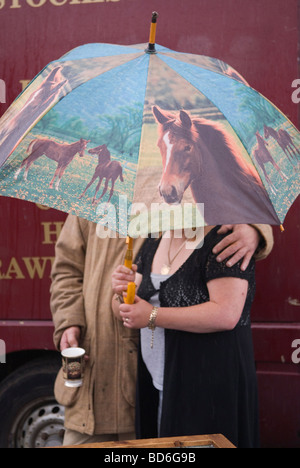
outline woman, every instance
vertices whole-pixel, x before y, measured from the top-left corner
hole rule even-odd
[[[120,266],[113,275],[113,290],[120,293],[128,282],[134,280],[138,287],[138,295],[133,305],[113,305],[115,313],[120,315],[126,327],[141,329],[141,349],[138,372],[137,403],[137,434],[140,438],[223,433],[236,447],[258,447],[258,413],[256,375],[252,342],[250,311],[255,293],[255,260],[251,260],[247,269],[242,271],[239,263],[229,269],[224,262],[219,263],[212,251],[224,236],[218,234],[219,227],[206,227],[203,247],[192,250],[185,248],[187,241],[184,236],[177,238],[171,232],[160,239],[149,239],[144,243],[132,272]]]

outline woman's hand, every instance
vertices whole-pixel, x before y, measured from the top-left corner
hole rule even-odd
[[[112,276],[112,288],[114,293],[120,295],[124,292],[126,292],[127,291],[128,283],[133,282],[135,282],[136,276],[137,267],[136,265],[132,265],[132,270],[128,268],[123,265],[119,265],[113,273]]]
[[[150,316],[153,306],[149,303],[136,296],[134,304],[121,304],[119,309],[120,311],[120,316],[123,321],[125,327],[133,329],[137,329],[146,328],[148,325]]]

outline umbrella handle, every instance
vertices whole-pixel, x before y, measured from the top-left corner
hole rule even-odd
[[[134,302],[135,296],[135,292],[136,286],[134,282],[132,282],[128,284],[127,293],[126,297],[124,297],[124,302],[127,304],[133,304]]]
[[[126,240],[127,248],[126,254],[125,255],[124,266],[125,266],[130,269],[132,268],[133,258],[133,239],[128,236]],[[128,283],[126,298],[125,296],[124,301],[127,304],[134,304],[136,284],[133,282]]]
[[[152,13],[152,19],[151,23],[149,40],[148,47],[145,51],[147,53],[151,54],[155,54],[157,53],[155,48],[156,30],[158,14],[156,11]]]
[[[132,268],[133,258],[133,239],[129,237],[127,237],[126,242],[127,246],[127,250],[125,255],[124,266],[130,269]]]
[[[127,247],[126,253],[125,255],[124,266],[125,266],[131,270],[132,266],[133,258],[133,240],[131,237],[127,237],[126,241]],[[126,298],[125,296],[124,299],[125,304],[132,304],[134,303],[135,293],[135,283],[128,283],[127,292]]]

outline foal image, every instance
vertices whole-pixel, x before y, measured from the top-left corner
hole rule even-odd
[[[107,191],[109,181],[111,181],[111,187],[108,202],[110,201],[114,192],[114,187],[116,180],[120,177],[121,182],[124,182],[121,163],[115,161],[111,161],[111,155],[105,144],[104,144],[97,147],[93,148],[88,151],[90,154],[94,154],[98,156],[98,164],[92,177],[90,182],[87,185],[80,197],[81,198],[83,197],[88,189],[94,182],[98,177],[99,179],[95,191],[92,203],[94,205],[98,203],[103,197]],[[96,199],[97,194],[100,188],[102,181],[105,177],[105,185],[100,198]]]
[[[27,181],[28,172],[31,165],[39,158],[44,155],[50,159],[57,162],[57,167],[49,186],[52,189],[55,179],[57,178],[55,186],[56,190],[58,190],[63,175],[67,167],[72,161],[78,152],[80,157],[83,157],[86,147],[90,140],[81,139],[74,143],[69,144],[65,143],[61,144],[49,139],[36,139],[31,141],[27,149],[27,153],[30,153],[28,157],[24,159],[20,167],[15,174],[14,178],[16,181],[21,171],[25,166],[24,180]]]

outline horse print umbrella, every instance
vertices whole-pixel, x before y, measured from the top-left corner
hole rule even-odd
[[[148,216],[149,210],[158,213],[175,211],[184,206],[192,208],[181,217],[193,225],[205,223],[209,225],[247,223],[282,224],[289,209],[299,194],[300,134],[288,119],[271,103],[245,81],[238,72],[222,61],[203,56],[177,52],[150,42],[150,44],[124,46],[108,44],[86,44],[75,49],[45,67],[16,100],[0,120],[0,194],[43,204],[108,226],[124,235],[141,232],[137,218],[147,232],[156,230]],[[200,206],[205,210],[198,216]]]

